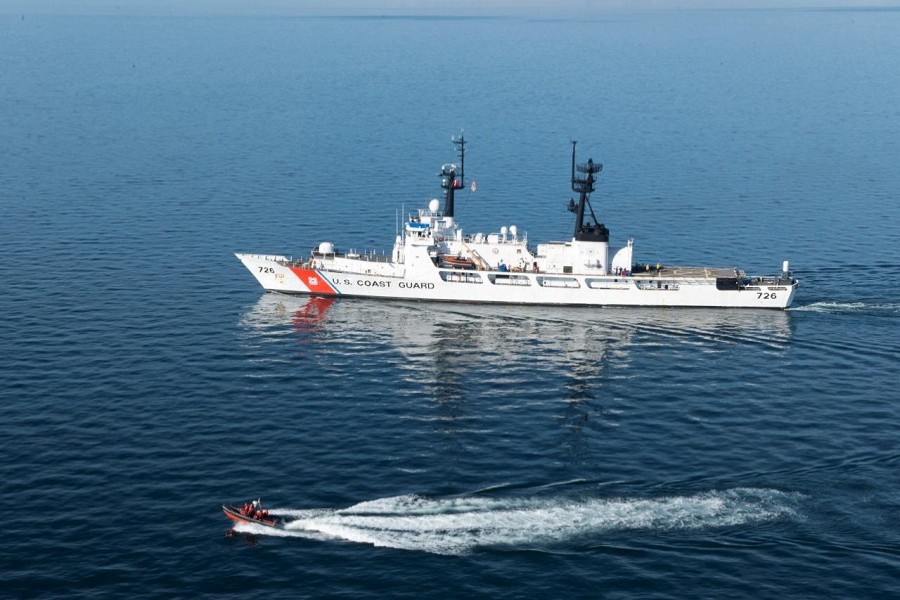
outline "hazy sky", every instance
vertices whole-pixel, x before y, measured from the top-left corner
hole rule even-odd
[[[900,7],[900,0],[0,0],[0,13],[95,13],[232,14],[339,15],[507,15],[572,15],[601,12],[610,9],[637,8],[643,9],[796,7],[801,8],[826,7]]]

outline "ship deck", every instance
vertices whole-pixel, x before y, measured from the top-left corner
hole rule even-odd
[[[721,267],[694,267],[672,266],[663,266],[658,270],[651,265],[649,270],[641,271],[636,271],[632,274],[635,278],[672,279],[685,279],[704,278],[708,279],[723,278],[739,278],[744,275],[735,268]]]

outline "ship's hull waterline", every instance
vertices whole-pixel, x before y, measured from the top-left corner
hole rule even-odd
[[[236,253],[238,257],[266,291],[292,294],[410,300],[535,305],[594,306],[749,308],[784,309],[792,303],[797,284],[782,284],[775,280],[763,280],[739,289],[717,289],[717,279],[721,284],[723,271],[699,268],[653,270],[630,276],[599,276],[593,275],[457,270],[434,267],[434,273],[413,277],[365,274],[366,261],[360,261],[359,270],[329,268],[328,263],[343,259],[317,258],[315,268],[308,262],[295,262],[284,256]],[[681,272],[706,271],[707,277],[678,277]]]

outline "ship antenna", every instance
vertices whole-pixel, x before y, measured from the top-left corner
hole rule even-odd
[[[577,140],[571,140],[572,147],[572,151],[571,172],[571,179],[573,186],[575,181],[575,161]]]
[[[457,180],[457,165],[453,164],[447,164],[443,165],[440,175],[441,179],[441,186],[444,191],[445,204],[444,205],[444,216],[450,217],[454,217],[454,209],[455,189],[463,188],[465,186],[464,171],[464,158],[466,141],[462,132],[460,137],[452,136],[451,140],[457,148],[460,161],[458,166],[459,170],[459,180]]]
[[[572,140],[572,161],[571,190],[579,194],[579,200],[576,206],[574,200],[570,202],[569,210],[576,213],[576,220],[573,236],[575,240],[588,241],[608,242],[610,232],[597,219],[590,202],[589,196],[595,189],[595,174],[602,172],[603,165],[594,163],[591,158],[585,163],[576,165],[576,147],[577,141]],[[584,221],[584,211],[586,205],[595,222],[587,226]],[[576,177],[576,170],[580,174]]]
[[[452,139],[457,148],[460,160],[459,168],[460,186],[458,187],[465,187],[464,164],[465,149],[466,141],[464,137],[464,133],[461,129],[460,137],[458,138],[453,137]]]

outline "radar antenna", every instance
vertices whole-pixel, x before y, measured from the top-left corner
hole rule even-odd
[[[450,217],[454,217],[454,202],[455,190],[465,187],[464,170],[464,158],[466,141],[462,132],[459,137],[452,136],[451,140],[456,147],[459,155],[459,164],[444,164],[439,175],[441,178],[441,186],[443,190],[444,200],[444,216]]]
[[[609,231],[597,218],[590,203],[589,196],[595,189],[595,175],[602,171],[603,165],[594,163],[592,159],[588,159],[587,163],[576,164],[576,147],[577,141],[572,140],[572,164],[571,187],[573,191],[579,194],[579,200],[577,204],[571,199],[568,207],[568,211],[576,213],[576,220],[573,236],[575,240],[586,241],[609,242]],[[586,205],[593,220],[592,224],[585,224],[585,209]]]

